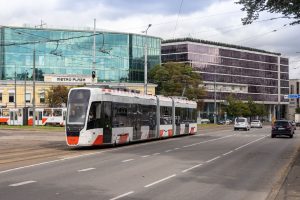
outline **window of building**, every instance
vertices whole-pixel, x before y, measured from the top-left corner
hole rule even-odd
[[[40,93],[40,103],[45,103],[45,93]]]
[[[15,101],[15,94],[13,93],[9,93],[9,101],[10,103]]]
[[[31,94],[30,93],[26,93],[26,98],[25,96],[26,103],[30,103],[31,99]]]
[[[0,103],[2,103],[2,93],[0,93]]]

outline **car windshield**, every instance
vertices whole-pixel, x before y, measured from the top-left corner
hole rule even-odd
[[[254,120],[251,122],[259,122],[259,120]]]

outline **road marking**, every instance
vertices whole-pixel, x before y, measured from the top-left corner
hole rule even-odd
[[[187,169],[183,170],[182,173],[184,173],[198,167],[202,166],[204,164],[199,164],[197,165],[196,165]]]
[[[26,181],[13,184],[11,184],[8,186],[14,187],[28,184],[37,182],[35,181],[31,181],[33,180],[29,181]]]
[[[85,168],[87,169],[76,170],[79,172],[84,172],[96,169],[94,168]]]
[[[223,137],[222,137],[209,140],[204,141],[197,143],[192,144],[183,146],[181,147],[184,148],[194,146],[196,145],[205,143],[218,140],[223,139],[228,137],[232,137],[234,135],[228,135]]]
[[[234,149],[234,150],[238,150],[247,146],[251,144],[260,140],[264,139],[266,136],[265,136],[263,137],[262,137],[258,139],[248,143],[239,147]]]
[[[229,152],[222,154],[225,156],[229,154],[233,153],[233,151],[229,151]]]
[[[159,153],[155,153],[153,154],[151,155],[153,156],[161,154]]]
[[[167,153],[168,152],[174,151],[172,150],[166,150],[165,152]]]
[[[179,150],[181,148],[174,148],[174,150]]]
[[[193,146],[197,145],[196,142],[195,144],[187,145],[183,146],[182,148],[190,147]]]
[[[210,160],[206,161],[206,163],[207,163],[211,162],[220,158],[220,156],[218,156]]]
[[[122,163],[133,161],[135,159],[128,159],[126,160],[121,161],[124,162]]]
[[[151,155],[143,155],[145,156],[140,156],[143,158],[149,157]]]
[[[172,175],[167,177],[154,182],[143,187],[145,187],[146,188],[154,185],[169,179],[176,176],[176,174],[174,174]]]
[[[122,198],[131,194],[135,192],[134,191],[130,191],[130,192],[125,193],[116,197],[109,199],[112,200],[116,200]]]

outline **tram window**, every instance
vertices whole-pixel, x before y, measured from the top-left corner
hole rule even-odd
[[[163,107],[163,105],[160,109],[160,124],[164,125],[165,124],[172,124],[172,108],[170,107]]]
[[[33,115],[33,111],[29,111],[29,116],[32,117]]]
[[[53,116],[62,116],[62,110],[60,109],[54,109],[53,112]]]
[[[130,123],[130,117],[128,116],[129,114],[130,104],[118,103],[113,103],[113,127],[118,127],[131,126]]]
[[[43,116],[51,116],[52,114],[52,113],[51,109],[45,109],[43,112]]]
[[[101,120],[100,122],[101,114],[101,102],[93,102],[91,105],[89,112],[87,125],[87,129],[100,128],[101,126]]]

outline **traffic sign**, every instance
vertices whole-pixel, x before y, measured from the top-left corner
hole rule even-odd
[[[290,94],[289,93],[288,98],[300,98],[300,95],[298,94]]]

